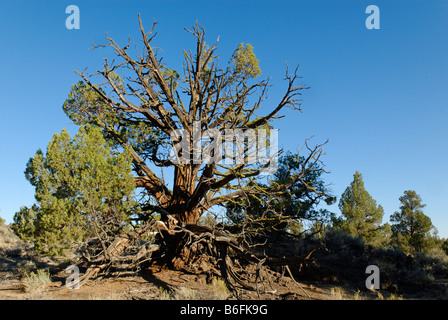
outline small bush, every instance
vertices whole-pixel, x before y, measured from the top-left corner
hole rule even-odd
[[[37,270],[37,273],[32,272],[28,275],[27,273],[25,276],[22,280],[23,288],[25,292],[30,292],[43,289],[45,286],[51,282],[50,276],[48,272],[48,271],[40,269],[41,270]]]
[[[382,272],[391,273],[396,273],[397,270],[405,268],[408,257],[401,250],[397,249],[387,249],[379,248],[373,252],[372,263],[378,266]]]
[[[448,257],[442,249],[435,248],[426,253],[420,253],[416,254],[415,258],[415,262],[418,267],[433,277],[431,278],[438,277],[448,277]]]
[[[344,300],[345,298],[345,293],[343,289],[339,287],[334,287],[333,289],[332,287],[330,292],[333,299],[338,300]]]
[[[325,241],[327,248],[335,252],[336,252],[342,256],[357,256],[365,250],[365,243],[361,238],[357,237],[353,237],[346,234],[344,232],[331,230],[333,231],[327,232],[326,236],[324,241]]]
[[[448,254],[441,248],[433,248],[426,254],[431,257],[439,260],[443,263],[447,263],[448,265]]]

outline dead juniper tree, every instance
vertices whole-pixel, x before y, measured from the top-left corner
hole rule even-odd
[[[74,122],[81,125],[88,123],[102,128],[104,134],[118,149],[128,149],[132,157],[136,186],[141,192],[141,212],[137,213],[135,230],[117,239],[112,246],[103,250],[118,253],[125,244],[137,239],[148,230],[161,229],[161,242],[165,248],[162,255],[176,268],[183,268],[199,256],[193,254],[200,247],[220,261],[221,275],[228,278],[228,248],[258,265],[282,262],[259,257],[244,249],[226,232],[198,225],[199,217],[216,206],[236,203],[242,198],[278,196],[290,192],[292,186],[300,180],[309,193],[318,192],[303,178],[312,170],[322,154],[322,145],[311,147],[306,144],[306,154],[302,158],[300,165],[289,178],[279,183],[260,184],[256,181],[275,169],[280,151],[276,150],[273,122],[286,108],[301,111],[300,94],[307,87],[298,83],[298,67],[292,73],[286,68],[286,88],[282,99],[274,104],[267,101],[268,80],[256,80],[261,71],[251,45],[240,44],[227,64],[222,66],[216,53],[218,42],[210,46],[206,44],[204,29],[197,24],[190,30],[186,30],[196,41],[195,51],[185,50],[182,73],[166,66],[159,52],[154,45],[156,21],[147,33],[139,16],[139,23],[141,35],[140,44],[132,48],[131,41],[122,46],[109,37],[105,45],[94,45],[94,49],[109,47],[115,54],[115,60],[104,59],[102,69],[92,74],[77,72],[83,80],[74,85],[63,109]],[[170,185],[165,181],[169,175],[174,179]],[[159,221],[150,218],[155,214],[160,215]],[[262,148],[269,149],[263,154],[259,153]]]

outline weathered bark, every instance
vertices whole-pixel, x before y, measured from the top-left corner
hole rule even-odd
[[[199,212],[194,208],[189,208],[189,202],[192,198],[196,182],[195,170],[192,164],[188,164],[184,165],[179,165],[175,167],[174,177],[173,198],[167,211],[181,223],[179,224],[196,224],[199,219]]]

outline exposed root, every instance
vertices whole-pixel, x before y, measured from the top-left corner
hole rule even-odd
[[[314,250],[302,257],[279,257],[262,255],[240,245],[235,241],[232,235],[211,227],[196,225],[189,225],[174,228],[170,230],[160,229],[161,224],[151,223],[136,229],[111,241],[104,252],[104,243],[89,248],[84,254],[78,265],[86,264],[87,268],[80,280],[81,284],[102,274],[113,271],[134,269],[138,270],[156,261],[167,263],[169,267],[189,273],[219,276],[224,280],[228,288],[240,299],[246,290],[255,292],[259,298],[262,294],[278,295],[272,283],[278,283],[283,275],[272,269],[285,266],[291,279],[305,294],[309,298],[306,292],[294,278],[288,265],[299,265],[309,259]],[[155,229],[161,232],[158,245],[142,241],[142,236]]]
[[[80,286],[90,279],[97,277],[100,273],[109,269],[113,269],[118,270],[122,269],[136,268],[140,265],[151,260],[152,253],[158,250],[159,246],[154,244],[141,242],[141,238],[145,235],[159,226],[155,223],[151,223],[142,226],[126,234],[118,236],[110,242],[106,248],[105,241],[95,239],[88,243],[82,251],[82,258],[76,262],[76,266],[87,265],[87,269],[83,275],[79,280]]]

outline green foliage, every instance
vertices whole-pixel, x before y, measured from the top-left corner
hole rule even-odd
[[[38,203],[31,208],[23,207],[14,217],[14,229],[18,235],[25,239],[33,240],[36,250],[50,254],[60,254],[71,242],[81,241],[88,237],[95,235],[106,235],[111,232],[116,232],[123,227],[127,218],[126,214],[134,205],[131,196],[135,187],[133,178],[131,174],[131,160],[127,151],[115,154],[107,144],[99,128],[87,126],[80,128],[73,140],[65,129],[59,134],[55,134],[49,144],[45,155],[41,150],[37,151],[34,157],[30,159],[26,167],[25,176],[35,188],[35,197]]]
[[[162,66],[161,68],[161,72],[165,80],[169,87],[173,92],[176,91],[178,83],[178,81],[180,78],[180,77],[179,73],[175,70],[171,70],[165,66]]]
[[[35,233],[36,226],[35,224],[39,210],[38,206],[34,204],[31,208],[25,207],[27,206],[22,206],[18,212],[14,216],[14,221],[12,225],[12,228],[15,234],[19,235],[22,240],[29,241],[33,241]]]
[[[386,243],[390,235],[390,226],[387,224],[381,225],[382,220],[384,213],[382,206],[377,204],[376,202],[366,190],[364,184],[361,173],[355,172],[353,180],[343,193],[339,202],[339,208],[343,216],[333,220],[333,224],[335,228],[343,231],[353,237],[358,237],[362,239],[367,243],[373,245],[382,245]]]
[[[149,126],[144,121],[126,119],[125,113],[114,107],[114,106],[104,102],[105,96],[104,89],[96,86],[97,92],[91,88],[83,81],[79,81],[78,83],[72,86],[68,99],[64,102],[63,109],[66,114],[75,124],[81,125],[90,125],[100,127],[107,142],[113,143],[112,148],[119,148],[125,144],[131,147],[145,160],[149,159],[154,162],[158,162],[156,154],[169,154],[167,143],[169,142],[169,137],[156,128]],[[164,75],[174,86],[173,81],[178,80],[178,73],[165,68],[163,70]],[[123,86],[123,80],[113,72],[111,79],[118,88]]]
[[[249,44],[244,45],[244,43],[240,43],[238,47],[233,53],[231,62],[233,66],[235,73],[240,74],[241,77],[247,77],[256,78],[261,74],[261,70],[258,65],[259,61],[253,51],[253,46]]]
[[[401,203],[400,211],[393,214],[390,219],[394,224],[392,225],[393,239],[394,245],[405,251],[419,251],[417,252],[427,251],[435,245],[434,240],[430,233],[434,228],[430,218],[424,214],[422,210],[426,205],[422,203],[421,197],[413,190],[407,190],[399,199]]]
[[[107,123],[114,122],[114,118],[112,110],[107,104],[103,102],[101,95],[97,92],[89,87],[85,82],[79,81],[78,83],[73,85],[68,97],[63,106],[64,111],[75,124],[81,125],[85,125],[91,122]],[[100,87],[96,87],[101,92],[105,92]]]

